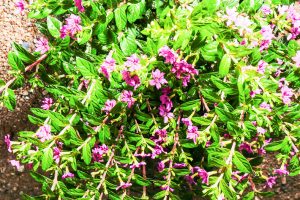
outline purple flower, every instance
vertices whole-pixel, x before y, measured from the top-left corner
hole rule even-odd
[[[266,153],[265,149],[262,147],[261,148],[257,148],[259,149],[257,150],[259,155],[265,155]]]
[[[96,147],[92,149],[92,157],[94,162],[102,162],[103,160],[103,155],[107,153],[108,151],[108,147],[104,144],[100,146],[96,146]]]
[[[295,56],[291,59],[296,63],[294,64],[298,67],[300,67],[300,51],[297,51],[296,56]]]
[[[44,98],[43,102],[42,100],[43,105],[40,107],[43,108],[45,110],[49,110],[53,104],[53,99],[51,98]]]
[[[153,160],[156,156],[161,154],[162,153],[166,153],[161,145],[157,144],[156,145],[152,151],[151,157]]]
[[[164,123],[167,123],[169,119],[174,118],[174,116],[172,112],[171,113],[169,108],[168,110],[165,105],[160,105],[159,107],[159,111],[160,117],[161,115],[164,119]]]
[[[107,100],[105,104],[105,106],[102,110],[106,112],[107,115],[113,108],[116,104],[116,100]]]
[[[300,27],[292,27],[290,31],[290,33],[287,37],[287,40],[296,39],[297,37],[300,33]]]
[[[50,49],[47,38],[42,37],[42,38],[39,39],[36,44],[36,50],[34,51],[39,52],[42,54],[46,53]]]
[[[185,168],[186,166],[186,164],[184,163],[174,163],[173,167],[176,168]]]
[[[279,175],[288,175],[289,173],[289,171],[287,171],[285,164],[282,169],[275,169],[274,172],[275,173]]]
[[[70,172],[67,172],[62,175],[62,179],[70,178],[74,178],[74,174]]]
[[[265,73],[265,69],[268,64],[264,61],[262,60],[261,59],[258,63],[258,65],[257,72],[261,74],[264,74]]]
[[[136,168],[140,168],[141,166],[145,166],[146,164],[146,162],[139,162],[141,163],[137,163],[130,165],[130,167],[131,169]]]
[[[194,180],[192,176],[188,175],[184,176],[184,178],[188,183],[192,185],[196,185],[197,184]]]
[[[41,140],[39,141],[43,142],[47,140],[50,140],[52,138],[51,133],[51,126],[50,126],[46,124],[46,125],[40,127],[36,134],[36,136]]]
[[[82,4],[82,0],[74,0],[75,6],[78,8],[79,12],[84,12],[85,9],[84,8]]]
[[[188,76],[184,76],[182,79],[182,85],[185,87],[187,87],[189,82],[190,82],[190,75],[186,75]]]
[[[169,186],[162,186],[160,187],[162,190],[166,190],[172,192],[175,190]]]
[[[271,14],[271,10],[269,6],[270,5],[263,5],[260,10],[265,14],[263,15],[267,15]]]
[[[135,55],[137,54],[134,54],[129,57],[127,57],[127,61],[123,64],[127,67],[129,68],[127,69],[131,72],[139,70],[141,67],[140,63],[140,59]]]
[[[73,14],[71,14],[66,20],[66,25],[62,26],[61,30],[60,31],[61,35],[60,36],[61,38],[65,38],[68,34],[70,37],[74,37],[75,35],[76,34],[82,30],[81,22],[81,18],[80,17]]]
[[[198,75],[198,71],[190,64],[185,61],[186,60],[181,60],[181,61],[174,63],[173,67],[171,68],[171,72],[174,73],[177,79],[183,79],[183,85],[186,86],[189,81],[190,77],[189,77],[191,74]]]
[[[265,187],[267,187],[272,188],[275,183],[276,185],[276,178],[278,177],[273,176],[269,176],[271,177],[267,177],[269,178],[267,179]]]
[[[196,144],[197,138],[199,137],[198,128],[199,127],[193,126],[189,126],[187,132],[187,139],[192,139],[195,144]]]
[[[245,150],[246,151],[250,154],[254,152],[253,151],[250,145],[251,144],[249,144],[245,142],[244,141],[241,145],[240,143],[239,150],[240,151]]]
[[[160,161],[157,166],[158,171],[161,172],[165,169],[165,163],[162,161]]]
[[[250,92],[251,99],[252,98],[256,97],[255,96],[255,95],[260,94],[261,94],[262,90],[261,89],[257,89],[255,90]]]
[[[273,33],[272,27],[269,25],[262,27],[262,28],[260,32],[264,40],[270,40],[270,41],[275,37]]]
[[[17,13],[23,13],[23,12],[25,9],[25,1],[23,0],[18,0],[20,1],[16,1],[14,4],[17,10]]]
[[[108,56],[107,56],[105,60],[102,64],[100,70],[101,68],[101,71],[108,80],[110,77],[111,71],[112,73],[115,69],[116,63],[114,59],[112,57]]]
[[[61,151],[58,147],[54,147],[53,150],[53,158],[57,164],[59,163],[60,159]]]
[[[172,91],[172,89],[170,87],[166,87],[162,89],[162,93],[163,95],[167,95],[171,93]]]
[[[171,109],[173,106],[173,104],[170,98],[165,94],[164,94],[160,96],[160,100],[162,104],[166,106],[166,109],[171,110]]]
[[[178,57],[177,53],[176,53],[171,49],[167,46],[162,47],[159,51],[159,56],[161,56],[165,58],[165,63],[167,63],[174,64],[176,61]]]
[[[280,15],[284,15],[287,11],[288,10],[288,6],[284,5],[280,6],[278,6],[278,11]]]
[[[265,129],[261,127],[257,127],[257,133],[260,134],[265,134],[266,133],[266,129]]]
[[[166,84],[168,83],[166,79],[165,80],[164,75],[165,73],[159,71],[161,70],[157,69],[154,71],[152,71],[152,77],[153,79],[149,81],[149,84],[152,86],[156,86],[157,89],[160,89],[161,87],[161,85]]]
[[[224,17],[228,20],[226,24],[228,26],[230,26],[236,19],[238,15],[238,12],[236,12],[236,8],[235,7],[233,8],[226,8],[226,15]]]
[[[135,91],[137,87],[140,86],[140,80],[138,76],[139,75],[131,75],[129,71],[123,71],[122,74],[123,80],[125,80],[126,84],[135,88],[134,89]]]
[[[7,147],[8,152],[12,152],[11,145],[10,135],[7,134],[6,136],[5,134],[4,141]]]
[[[187,126],[192,126],[193,125],[191,120],[188,118],[182,118],[182,122]]]
[[[270,104],[268,104],[265,102],[264,102],[260,104],[260,108],[268,110],[270,113],[272,110]]]
[[[17,167],[15,168],[19,171],[21,167],[20,162],[17,160],[10,160],[11,165],[14,167]]]
[[[132,107],[133,104],[134,106],[135,100],[133,97],[133,93],[132,91],[124,90],[121,94],[121,100],[122,102],[127,103],[129,109],[130,108]]]
[[[121,189],[125,189],[133,185],[130,183],[121,182],[121,184],[115,189],[117,190]]]
[[[207,170],[202,169],[198,169],[197,172],[198,172],[198,176],[201,177],[202,181],[202,183],[204,183],[208,185],[209,183],[209,174],[205,171]]]
[[[279,88],[283,87],[283,86],[288,84],[288,83],[285,78],[281,78],[278,82],[278,84]]]
[[[282,99],[284,104],[289,105],[291,103],[291,99],[294,94],[292,89],[285,85],[286,86],[281,87],[281,91]]]
[[[212,142],[209,140],[208,140],[205,145],[205,147],[207,147],[211,146]]]
[[[165,142],[166,140],[167,135],[167,131],[164,129],[159,129],[155,131],[155,137],[150,138],[157,144],[160,144]]]

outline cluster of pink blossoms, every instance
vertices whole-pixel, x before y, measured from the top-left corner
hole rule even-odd
[[[74,178],[74,174],[70,172],[67,172],[62,175],[62,179],[70,178]]]
[[[82,4],[82,0],[74,0],[75,6],[78,8],[79,12],[84,12],[85,9],[84,8]]]
[[[81,22],[81,18],[80,17],[73,14],[71,14],[66,20],[66,24],[62,26],[61,30],[60,31],[60,36],[61,38],[65,38],[67,36],[71,36],[69,37],[74,38],[75,35],[82,30]]]
[[[271,43],[273,38],[275,38],[274,33],[273,35],[273,30],[274,26],[272,25],[268,25],[263,27],[262,28],[260,32],[262,36],[262,40],[260,46],[260,51],[262,51],[269,48],[269,47]]]
[[[166,79],[165,80],[164,75],[165,73],[159,71],[161,70],[157,69],[156,70],[152,72],[152,77],[153,79],[149,81],[149,84],[152,86],[156,86],[157,89],[160,89],[163,84],[167,84],[168,83]]]
[[[136,90],[140,85],[141,84],[139,76],[138,77],[137,72],[141,67],[140,60],[134,53],[132,56],[128,57],[126,63],[125,61],[124,65],[126,69],[122,71],[122,76],[125,81],[127,85],[134,87],[134,90]]]
[[[199,137],[198,128],[197,126],[193,126],[193,125],[190,119],[188,118],[182,118],[182,122],[187,126],[187,139],[189,139],[193,140],[193,141],[196,145],[197,139]]]
[[[107,115],[113,108],[116,104],[117,103],[116,100],[107,100],[105,104],[105,106],[102,110],[106,112]]]
[[[42,39],[41,37],[38,41],[37,39],[36,46],[36,50],[34,51],[39,52],[42,54],[45,54],[50,49],[47,38],[42,37]]]
[[[168,87],[162,89],[162,95],[160,97],[161,105],[159,107],[159,113],[164,119],[164,123],[167,123],[169,119],[174,118],[174,114],[171,112],[172,106],[173,108],[173,103],[168,95],[171,91],[172,90]]]
[[[99,145],[94,147],[92,150],[92,157],[94,162],[103,162],[103,156],[105,153],[106,155],[108,151],[108,147],[104,144],[100,146]]]
[[[261,74],[264,74],[265,73],[265,69],[268,65],[265,61],[261,60],[258,62],[258,65],[257,72]]]
[[[159,129],[155,131],[155,135],[153,137],[149,138],[155,142],[155,146],[153,150],[152,149],[152,154],[150,154],[152,159],[154,159],[156,156],[161,154],[162,153],[166,153],[166,152],[162,146],[166,141],[167,135],[167,131],[164,129]]]
[[[299,11],[297,11],[294,5],[287,6],[285,5],[283,6],[278,7],[279,14],[283,15],[286,14],[286,18],[289,22],[290,20],[292,25],[290,32],[290,33],[287,37],[288,40],[295,39],[299,34],[300,36],[300,15]]]
[[[298,67],[300,67],[300,51],[297,51],[296,55],[291,59],[296,63],[294,64]]]
[[[128,108],[130,108],[134,105],[135,101],[135,99],[133,97],[133,93],[132,91],[124,90],[121,94],[121,101],[125,103],[127,103]]]
[[[190,81],[191,75],[198,75],[198,71],[190,64],[188,63],[184,60],[178,60],[178,54],[171,49],[167,46],[163,46],[159,51],[159,55],[165,58],[165,63],[172,64],[172,67],[171,72],[174,73],[177,79],[181,79],[182,81],[183,86],[187,86],[187,85]],[[163,80],[162,80],[160,81],[167,82]]]
[[[14,4],[16,8],[16,13],[19,13],[17,14],[22,13],[23,13],[25,9],[25,1],[23,0],[18,0],[20,1],[16,1]]]
[[[111,73],[115,70],[116,64],[115,60],[110,56],[107,56],[105,60],[102,64],[100,69],[104,76],[108,79],[110,78]]]
[[[50,140],[52,138],[51,131],[51,126],[50,126],[46,124],[46,125],[40,127],[36,134],[36,135],[40,140],[41,142],[45,142],[46,140]]]
[[[287,81],[286,83],[285,78],[283,78],[279,80],[279,86],[281,93],[282,99],[284,104],[289,105],[290,105],[292,101],[291,98],[292,98],[294,94],[292,89],[287,86]]]
[[[194,175],[196,172],[198,176],[198,177],[202,179],[202,183],[207,184],[208,186],[209,182],[209,176],[208,172],[204,169],[199,168],[201,167],[195,166],[197,167],[193,167],[191,171],[191,175],[187,175],[184,177],[187,182],[192,185],[196,185],[198,183],[194,181],[195,176]]]
[[[45,99],[41,102],[43,103],[41,107],[42,108],[45,110],[49,110],[53,104],[53,99],[51,98],[43,98]]]
[[[4,140],[5,143],[7,147],[8,151],[8,152],[12,152],[11,145],[10,135],[5,135]]]

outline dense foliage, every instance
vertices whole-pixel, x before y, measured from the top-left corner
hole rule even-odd
[[[300,77],[300,46],[297,40],[300,33],[300,18],[299,5],[287,0],[221,0],[143,0],[139,1],[97,0],[36,0],[30,5],[22,0],[15,4],[21,13],[28,9],[28,16],[36,20],[37,26],[44,37],[37,41],[37,49],[33,54],[17,44],[13,44],[13,51],[9,53],[8,59],[14,79],[6,83],[1,80],[2,103],[9,109],[14,109],[16,102],[13,89],[21,87],[25,82],[48,91],[41,108],[32,108],[28,119],[39,128],[34,132],[24,131],[18,133],[18,141],[10,141],[9,135],[4,138],[9,150],[17,157],[11,162],[15,166],[25,165],[32,168],[32,176],[42,184],[43,195],[36,197],[23,196],[27,199],[191,199],[197,196],[206,196],[211,199],[252,199],[256,196],[271,194],[265,189],[274,185],[278,176],[296,175],[300,173],[299,159],[300,117],[299,95]],[[277,169],[261,169],[261,163],[268,152],[275,152],[281,167]]]

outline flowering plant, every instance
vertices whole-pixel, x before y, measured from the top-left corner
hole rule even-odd
[[[32,176],[41,183],[43,194],[35,199],[191,199],[196,196],[208,196],[212,199],[252,199],[256,196],[270,195],[264,189],[274,185],[278,176],[295,175],[300,174],[299,157],[299,126],[300,46],[297,40],[300,33],[300,17],[298,4],[292,4],[286,0],[261,1],[257,0],[234,1],[230,0],[128,1],[38,0],[29,5],[22,1],[17,4],[19,10],[30,9],[29,17],[37,19],[37,25],[44,36],[37,44],[37,50],[32,54],[16,43],[8,58],[15,78],[6,83],[1,81],[2,102],[9,109],[13,109],[16,103],[13,89],[20,87],[27,82],[48,92],[40,108],[32,108],[28,119],[39,128],[34,132],[25,131],[19,132],[17,141],[11,141],[8,135],[4,138],[9,150],[18,159],[11,162],[15,166],[26,165],[32,168]],[[281,165],[278,169],[263,170],[260,165],[268,152],[276,152]],[[46,172],[47,176],[38,173],[40,168]],[[25,196],[28,200],[36,198]]]

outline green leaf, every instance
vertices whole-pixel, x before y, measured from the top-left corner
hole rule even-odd
[[[180,105],[180,109],[185,111],[189,111],[197,109],[195,110],[199,110],[201,103],[200,99],[196,99],[196,100],[189,101],[184,103]]]
[[[225,54],[222,59],[219,66],[219,75],[222,77],[226,76],[229,72],[229,71],[231,64],[231,59],[229,55],[227,54]]]
[[[193,117],[191,120],[195,123],[199,124],[200,125],[210,125],[211,121],[212,120],[202,117]]]
[[[100,130],[99,133],[99,139],[102,144],[105,144],[107,140],[109,140],[111,137],[109,126],[105,125],[103,125]]]
[[[53,37],[58,38],[60,37],[60,31],[62,24],[59,20],[53,17],[49,16],[47,18],[47,27],[50,33]]]
[[[200,48],[200,51],[202,56],[206,61],[210,61],[211,62],[216,60],[218,55],[218,47],[219,43],[215,41],[211,41],[213,42],[210,42],[203,47]]]
[[[98,75],[94,65],[88,61],[79,57],[76,57],[76,64],[78,69],[85,78],[89,79],[96,78]]]
[[[13,110],[15,108],[16,104],[16,97],[13,90],[12,90],[8,88],[8,89],[5,90],[3,94],[3,102],[6,107],[10,110]]]
[[[281,149],[283,149],[281,148],[285,145],[285,141],[283,140],[279,140],[281,141],[275,141],[269,144],[265,147],[265,150],[270,151],[277,151]]]
[[[42,169],[45,170],[47,170],[50,166],[51,168],[51,166],[53,162],[53,152],[52,148],[46,148],[43,155],[42,156]]]
[[[245,79],[242,73],[241,75],[239,75],[237,83],[239,94],[239,102],[240,104],[244,104],[245,102],[245,86],[244,79]]]
[[[166,196],[166,191],[164,190],[162,191],[161,191],[157,193],[153,196],[153,199],[161,199]]]
[[[234,200],[237,199],[236,195],[234,193],[230,188],[228,185],[230,184],[226,183],[224,179],[223,178],[220,182],[220,187],[222,191],[223,192],[226,199]]]
[[[123,30],[126,26],[127,21],[126,10],[127,6],[126,4],[122,6],[116,9],[115,9],[114,13],[115,17],[115,21],[118,29],[119,31]]]
[[[240,153],[236,151],[234,154],[233,158],[233,162],[234,164],[240,172],[249,173],[253,172],[252,171],[252,168],[248,160]]]
[[[87,43],[90,39],[92,35],[92,30],[90,29],[86,29],[82,31],[78,34],[77,38],[78,36],[78,43],[81,45]]]
[[[255,195],[254,191],[250,192],[248,194],[244,196],[242,200],[253,200],[255,196]]]
[[[142,0],[142,1],[136,4],[132,4],[128,6],[127,13],[128,11],[127,16],[128,22],[131,23],[135,22],[137,20],[142,18],[142,15],[145,11],[145,0]]]
[[[25,49],[21,46],[16,43],[13,43],[13,49],[17,57],[21,59],[23,61],[27,63],[33,62],[35,59],[36,58]]]
[[[15,70],[21,70],[23,72],[25,71],[25,67],[21,59],[19,58],[18,57],[14,52],[9,52],[8,55],[8,64]]]
[[[91,153],[91,148],[89,144],[90,143],[86,143],[83,147],[82,152],[83,159],[86,165],[89,165],[91,161],[92,158]]]
[[[233,117],[231,113],[222,109],[218,107],[216,107],[215,110],[216,113],[223,122],[227,122],[233,119]]]

